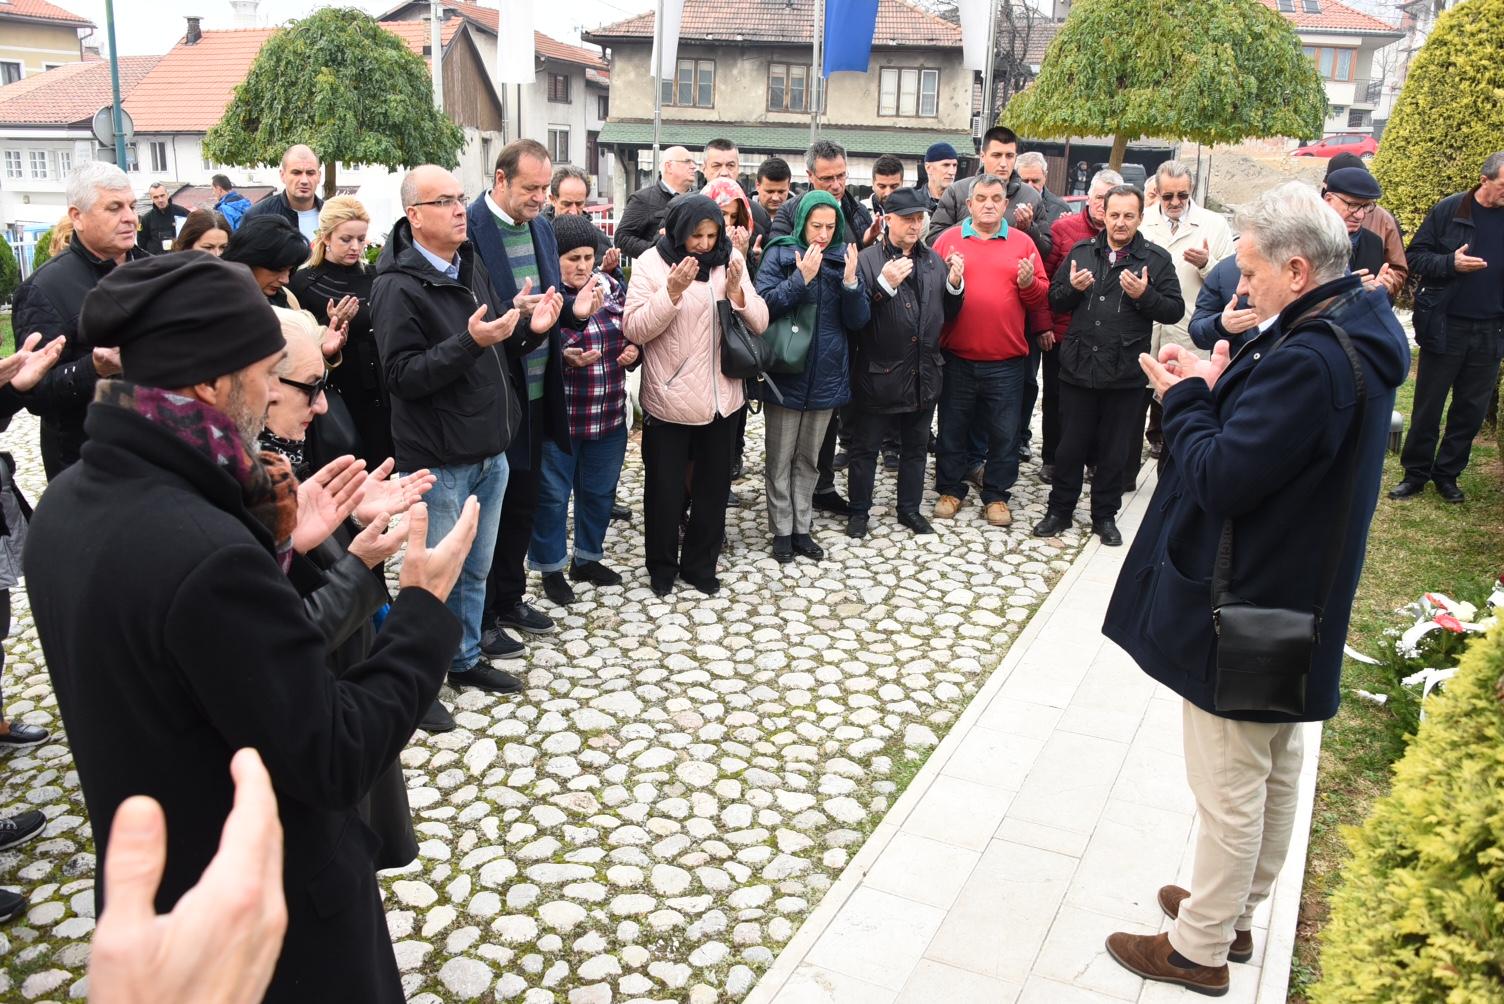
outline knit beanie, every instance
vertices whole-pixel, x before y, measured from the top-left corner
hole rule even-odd
[[[568,215],[556,214],[553,220],[553,226],[557,240],[558,252],[561,257],[581,247],[597,248],[599,232],[586,216],[580,215]]]

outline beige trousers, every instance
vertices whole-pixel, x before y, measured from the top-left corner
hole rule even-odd
[[[1303,754],[1301,724],[1274,725],[1237,721],[1213,715],[1186,701],[1182,712],[1187,777],[1198,807],[1199,825],[1190,895],[1182,902],[1168,936],[1174,949],[1191,961],[1206,966],[1224,965],[1235,930],[1251,930],[1254,911],[1267,897],[1285,859],[1293,826]]]

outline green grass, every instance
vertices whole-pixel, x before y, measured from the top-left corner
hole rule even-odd
[[[11,315],[7,313],[0,316],[0,359],[12,354],[15,349],[11,323]]]
[[[1424,495],[1397,503],[1381,496],[1372,526],[1366,562],[1352,614],[1348,641],[1356,651],[1375,657],[1394,640],[1383,635],[1386,628],[1405,626],[1394,610],[1428,591],[1476,595],[1504,568],[1504,472],[1492,431],[1487,428],[1474,444],[1471,460],[1459,483],[1468,496],[1465,505],[1447,505],[1429,486]],[[1389,725],[1390,711],[1357,699],[1352,692],[1358,688],[1382,693],[1392,685],[1381,668],[1347,661],[1344,667],[1342,708],[1324,730],[1296,950],[1291,969],[1290,1001],[1305,1004],[1305,990],[1320,978],[1318,935],[1327,918],[1329,897],[1349,856],[1340,827],[1361,823],[1373,801],[1390,789],[1390,765],[1404,750]],[[1402,473],[1397,456],[1387,457],[1383,491],[1397,483]],[[1409,416],[1413,394],[1413,379],[1400,389],[1396,409]]]

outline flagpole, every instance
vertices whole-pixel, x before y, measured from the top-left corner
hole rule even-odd
[[[996,50],[996,28],[995,17],[997,10],[997,0],[989,0],[989,6],[987,24],[987,46],[982,99],[982,132],[983,136],[994,125],[995,112],[993,108],[995,97],[995,86],[994,73]]]
[[[655,9],[653,65],[654,95],[653,141],[652,171],[655,180],[659,172],[662,92],[662,71],[664,36],[664,0],[657,0]]]
[[[817,137],[820,96],[823,86],[822,48],[824,29],[824,0],[814,0],[812,43],[812,86],[810,94],[811,105],[810,116],[810,142],[812,146]]]

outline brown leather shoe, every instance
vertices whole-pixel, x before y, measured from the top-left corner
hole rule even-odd
[[[1180,902],[1189,896],[1189,891],[1176,885],[1166,885],[1158,891],[1158,901],[1164,913],[1171,919],[1177,919]],[[1253,952],[1253,941],[1251,931],[1235,931],[1235,935],[1229,949],[1228,960],[1237,963],[1246,963],[1251,959]]]
[[[940,495],[934,504],[933,515],[940,519],[949,519],[954,517],[963,504],[961,499],[951,495]]]
[[[1117,932],[1107,936],[1106,949],[1118,963],[1141,978],[1174,984],[1207,996],[1224,996],[1229,990],[1229,972],[1227,966],[1213,967],[1194,965],[1190,968],[1183,968],[1170,961],[1173,950],[1166,932],[1155,935],[1139,935]]]
[[[1011,525],[1013,517],[1006,503],[1002,501],[996,501],[986,506],[985,515],[987,522],[993,526],[1002,527]]]

